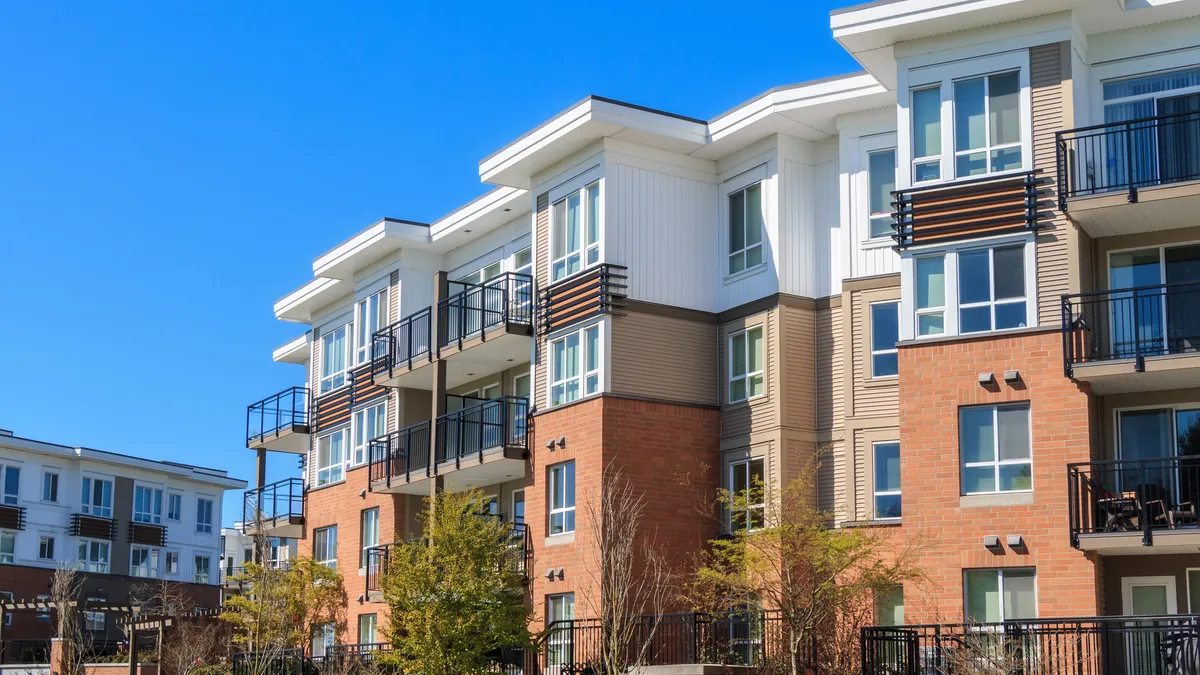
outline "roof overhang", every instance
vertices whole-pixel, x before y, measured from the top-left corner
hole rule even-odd
[[[277,301],[274,306],[274,312],[277,319],[285,321],[301,323],[310,323],[313,311],[327,305],[338,298],[352,291],[354,282],[330,278],[320,277],[312,280]]]
[[[425,247],[430,242],[430,225],[416,222],[384,218],[363,230],[319,257],[313,263],[314,276],[353,281],[356,272],[405,246]]]
[[[502,186],[491,190],[483,195],[431,224],[430,235],[433,251],[444,253],[463,245],[509,222],[530,210],[528,190],[506,186]]]
[[[308,361],[310,354],[311,332],[306,332],[277,348],[273,351],[273,360],[277,362],[290,363],[303,365]]]
[[[573,153],[602,138],[612,138],[683,154],[690,154],[707,143],[707,126],[704,121],[595,96],[590,96],[547,121],[480,162],[479,173],[484,182],[524,189],[530,189],[532,176]]]

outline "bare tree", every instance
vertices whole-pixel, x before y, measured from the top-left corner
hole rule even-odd
[[[167,580],[160,580],[135,586],[131,591],[131,604],[138,607],[143,617],[174,618],[174,625],[169,629],[160,629],[158,637],[158,653],[160,665],[164,675],[187,675],[206,665],[217,662],[227,652],[226,643],[228,628],[215,618],[193,616],[195,600],[193,595],[184,584]]]
[[[614,461],[602,471],[600,490],[587,500],[586,510],[591,538],[592,565],[588,567],[594,588],[600,588],[598,597],[588,596],[588,611],[601,622],[601,653],[595,666],[602,675],[617,675],[644,665],[668,601],[674,594],[670,581],[671,573],[667,558],[657,540],[656,532],[646,531],[643,521],[647,505],[645,491],[637,488]]]
[[[85,632],[81,623],[78,605],[82,590],[82,577],[75,568],[61,561],[52,576],[50,598],[55,616],[55,635],[59,639],[63,656],[61,663],[68,672],[52,673],[52,675],[73,675],[80,671],[88,651],[85,641]]]

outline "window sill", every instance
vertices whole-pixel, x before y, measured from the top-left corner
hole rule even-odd
[[[898,386],[899,380],[898,375],[891,375],[893,376],[871,377],[863,381],[863,386],[869,388],[879,388],[894,387]]]
[[[727,410],[732,410],[742,408],[749,408],[769,401],[769,395],[767,394],[760,395],[739,401],[726,403],[723,407]]]
[[[1041,326],[1007,329],[995,331],[952,335],[948,334],[925,336],[901,341],[897,343],[897,347],[903,347],[980,339],[987,339],[1001,337],[1018,336],[1061,331],[1061,325],[1053,325],[1051,326]]]
[[[311,492],[321,490],[332,487],[344,484],[346,481],[345,477],[336,481],[329,482],[318,486],[305,487],[306,492]]]
[[[838,527],[847,528],[878,527],[893,527],[903,525],[902,518],[889,518],[887,519],[882,519],[858,521],[844,521],[837,523]]]
[[[895,241],[889,237],[887,238],[876,238],[864,240],[860,243],[860,248],[864,250],[869,250],[891,248],[896,245]]]
[[[1034,501],[1033,490],[1028,491],[995,493],[960,495],[960,508],[976,508],[1032,505]]]
[[[571,544],[575,543],[575,531],[545,537],[544,544],[546,546],[555,546]]]
[[[723,283],[726,285],[738,282],[749,277],[759,274],[765,271],[767,267],[767,263],[765,262],[756,266],[728,276],[724,277]]]

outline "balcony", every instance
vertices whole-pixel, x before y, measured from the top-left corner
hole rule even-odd
[[[1116,460],[1068,465],[1068,490],[1071,542],[1077,548],[1106,555],[1194,553],[1200,546],[1200,523],[1197,518],[1197,510],[1200,506],[1200,457],[1183,456],[1154,459]]]
[[[146,523],[132,522],[128,524],[128,541],[132,544],[138,544],[157,547],[161,547],[167,545],[167,527],[163,525]]]
[[[862,675],[915,675],[929,673],[1024,673],[1042,675],[1190,675],[1196,672],[1196,664],[1200,662],[1200,615],[1175,615],[1156,617],[1105,617],[1009,621],[991,624],[953,624],[863,628],[861,635]]]
[[[1042,214],[1043,180],[1036,171],[975,178],[902,190],[894,192],[894,239],[900,249],[916,246],[943,244],[964,239],[1036,231]]]
[[[1200,112],[1186,112],[1061,131],[1056,134],[1059,206],[1092,237],[1103,237],[1130,234],[1194,226],[1193,214],[1200,205]]]
[[[305,387],[292,387],[248,406],[247,414],[247,447],[253,449],[263,448],[268,450],[301,454],[305,454],[309,447],[309,419],[308,410],[310,391]]]
[[[365,590],[368,602],[379,602],[383,600],[382,576],[387,570],[390,558],[391,549],[398,545],[398,543],[390,543],[369,548],[366,552]]]
[[[24,530],[26,523],[26,511],[25,507],[6,505],[0,505],[0,529],[5,530]]]
[[[433,361],[432,336],[432,309],[428,307],[403,319],[374,334],[372,342],[372,373],[375,384],[391,387],[406,387],[422,389],[429,389],[432,383],[429,375],[416,373],[420,368]]]
[[[533,279],[528,275],[509,272],[480,284],[454,282],[451,286],[462,289],[437,304],[437,358],[446,360],[446,386],[452,389],[485,374],[502,370],[511,364],[528,361],[533,331],[534,297]]]
[[[244,492],[243,514],[244,532],[248,535],[262,534],[281,538],[303,538],[305,533],[304,501],[305,497],[303,480],[299,478],[289,478]]]
[[[1062,296],[1063,344],[1066,376],[1091,384],[1092,392],[1099,395],[1183,388],[1200,386],[1200,283],[1191,282]]]
[[[512,397],[484,400],[467,397],[456,397],[468,405],[459,410],[440,416],[433,424],[436,442],[430,447],[430,422],[423,422],[373,440],[370,445],[370,489],[374,492],[416,494],[428,494],[429,489],[425,481],[443,475],[446,489],[455,491],[502,482],[523,475],[527,448],[528,404],[524,397]]]
[[[619,314],[619,310],[624,307],[627,267],[609,264],[603,264],[554,284],[542,292],[539,304],[539,328],[542,336],[602,314]]]
[[[315,432],[349,423],[353,408],[358,405],[385,396],[389,390],[375,383],[372,373],[372,363],[366,363],[348,372],[346,385],[315,397],[312,406],[312,425]]]
[[[117,527],[115,519],[86,514],[76,513],[71,515],[68,531],[68,534],[72,536],[115,541],[117,537]]]

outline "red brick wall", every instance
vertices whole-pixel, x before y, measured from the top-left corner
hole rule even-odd
[[[903,536],[920,538],[929,547],[923,550],[919,560],[932,582],[924,589],[906,588],[906,622],[957,621],[964,619],[962,570],[970,568],[1036,567],[1039,617],[1093,616],[1103,612],[1102,576],[1093,562],[1069,544],[1066,464],[1091,460],[1092,400],[1085,386],[1064,377],[1060,335],[1056,330],[1001,338],[979,338],[899,348],[901,471],[904,515]],[[1032,427],[1033,501],[1032,505],[965,507],[960,504],[958,413],[959,406],[1029,400]],[[984,535],[998,535],[1003,542],[1007,534],[1023,534],[1026,550],[1018,552],[1006,547],[996,555],[983,548]],[[986,389],[977,382],[978,373],[994,372],[997,385]],[[1020,370],[1021,381],[1015,386],[1003,382],[1004,370]]]
[[[363,466],[347,471],[345,482],[329,487],[308,491],[306,499],[306,537],[299,542],[300,555],[312,555],[314,529],[336,524],[338,528],[338,570],[342,573],[347,600],[346,623],[339,640],[348,643],[358,642],[358,615],[374,613],[378,615],[378,634],[382,637],[386,622],[386,604],[365,601],[366,580],[360,569],[361,535],[361,511],[378,506],[380,513],[380,544],[395,541],[397,533],[404,533],[405,509],[404,496],[366,492],[365,498],[360,495],[368,487],[369,467]],[[363,595],[363,603],[357,599]]]

